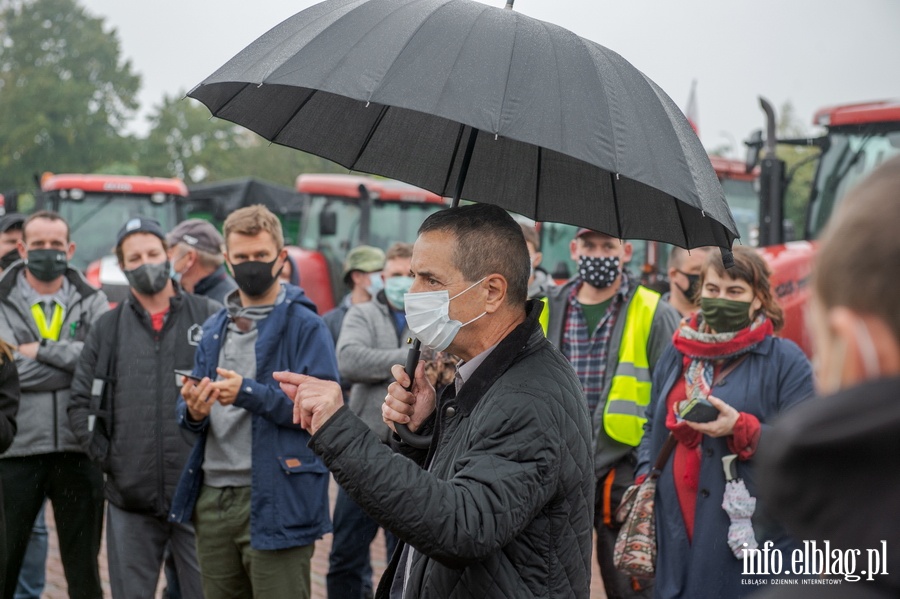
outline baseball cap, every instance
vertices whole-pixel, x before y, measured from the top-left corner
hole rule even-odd
[[[154,235],[162,240],[166,240],[160,224],[157,220],[139,216],[129,219],[122,227],[117,234],[116,245],[117,249],[121,245],[122,241],[128,236],[135,233],[145,233]]]
[[[384,266],[385,258],[385,254],[381,249],[370,246],[362,245],[350,250],[344,263],[343,274],[344,278],[353,271],[374,272],[382,270]]]
[[[0,233],[5,233],[14,229],[22,229],[26,219],[25,215],[18,213],[10,213],[0,217]]]
[[[167,242],[171,247],[178,243],[184,243],[196,249],[212,254],[219,254],[223,251],[224,239],[215,227],[209,221],[194,218],[186,220],[178,224],[166,237]]]

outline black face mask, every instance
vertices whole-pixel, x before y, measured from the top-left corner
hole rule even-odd
[[[694,302],[698,294],[700,281],[700,275],[696,274],[689,274],[679,270],[678,272],[687,278],[689,282],[688,287],[685,289],[676,284],[676,286],[683,294],[688,301]]]
[[[7,253],[0,258],[0,270],[5,270],[12,264],[20,259],[19,253],[17,249],[12,249]]]
[[[259,297],[265,295],[271,288],[276,281],[284,264],[274,275],[271,271],[278,259],[277,257],[272,262],[249,261],[238,264],[231,264],[231,268],[233,272],[235,280],[240,290],[250,297]]]
[[[124,275],[133,289],[144,295],[155,295],[164,289],[170,277],[171,266],[168,260],[166,262],[158,264],[144,264],[134,269],[124,271]]]
[[[28,251],[25,262],[28,270],[34,277],[43,282],[50,282],[56,280],[66,272],[68,266],[66,253],[64,251],[52,249],[36,249]]]

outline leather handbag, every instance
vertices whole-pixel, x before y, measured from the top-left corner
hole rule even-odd
[[[655,574],[657,547],[654,509],[657,481],[677,442],[674,436],[670,433],[659,453],[651,471],[640,485],[632,485],[626,491],[615,515],[616,521],[622,524],[614,545],[613,562],[617,570],[635,578],[652,578]],[[746,353],[725,366],[713,382],[713,387],[718,384],[746,358]]]

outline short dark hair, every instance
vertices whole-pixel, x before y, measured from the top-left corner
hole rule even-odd
[[[403,259],[407,259],[412,257],[413,245],[409,243],[401,242],[396,242],[387,249],[385,256],[385,262],[396,258]]]
[[[508,303],[521,306],[526,301],[528,281],[530,274],[530,259],[521,227],[505,210],[490,204],[474,204],[439,211],[428,216],[419,229],[419,234],[438,231],[452,234],[457,241],[452,253],[453,264],[470,283],[492,274],[499,274],[506,279]]]
[[[710,251],[701,274],[700,285],[701,290],[705,283],[707,271],[712,268],[719,276],[743,281],[749,284],[754,295],[761,303],[761,310],[772,323],[773,327],[776,332],[782,329],[784,325],[784,316],[782,308],[778,303],[770,283],[771,272],[765,261],[757,251],[747,246],[735,246],[733,249],[734,265],[726,270],[722,258],[721,251]]]
[[[25,232],[29,224],[33,221],[40,218],[52,221],[61,221],[66,227],[66,241],[70,242],[70,232],[68,222],[60,215],[56,212],[48,210],[40,210],[30,215],[25,221],[22,226],[23,234],[23,242],[26,236]]]

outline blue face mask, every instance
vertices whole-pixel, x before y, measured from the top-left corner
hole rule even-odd
[[[365,288],[372,298],[376,297],[379,291],[381,291],[384,287],[384,283],[381,276],[381,271],[369,273],[369,285]]]
[[[404,300],[404,296],[409,290],[413,282],[413,278],[408,276],[395,276],[388,279],[385,284],[385,294],[391,306],[398,310],[403,310],[405,305]]]

